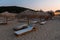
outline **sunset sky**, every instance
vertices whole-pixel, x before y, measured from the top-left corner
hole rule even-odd
[[[0,0],[0,6],[19,6],[29,8],[36,10],[40,10],[41,9],[45,11],[48,10],[55,10],[60,9],[60,0]]]

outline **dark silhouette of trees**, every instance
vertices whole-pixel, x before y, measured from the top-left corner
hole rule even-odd
[[[19,13],[23,11],[29,9],[27,8],[15,6],[0,6],[0,13],[7,11],[11,13]]]

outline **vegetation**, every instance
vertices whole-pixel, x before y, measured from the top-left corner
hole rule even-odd
[[[28,9],[28,8],[21,7],[15,6],[0,6],[0,13],[7,11],[11,13],[19,13]]]

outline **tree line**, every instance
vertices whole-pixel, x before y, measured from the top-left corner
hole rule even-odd
[[[25,10],[27,10],[27,8],[20,7],[16,6],[0,6],[0,13],[7,11],[11,13],[19,13]]]

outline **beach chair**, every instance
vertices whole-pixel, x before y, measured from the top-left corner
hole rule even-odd
[[[21,35],[25,33],[33,30],[35,28],[31,25],[30,25],[25,28],[14,32],[15,35]]]
[[[13,30],[17,31],[23,29],[27,27],[27,24],[21,24],[23,25],[19,25],[13,28]]]
[[[38,21],[31,21],[32,24],[34,24],[38,23]]]
[[[40,25],[44,25],[47,21],[43,21],[39,23],[42,24]]]
[[[45,19],[41,19],[40,24],[43,25],[47,22]]]
[[[6,22],[4,22],[0,21],[0,25],[4,25],[8,23]]]

